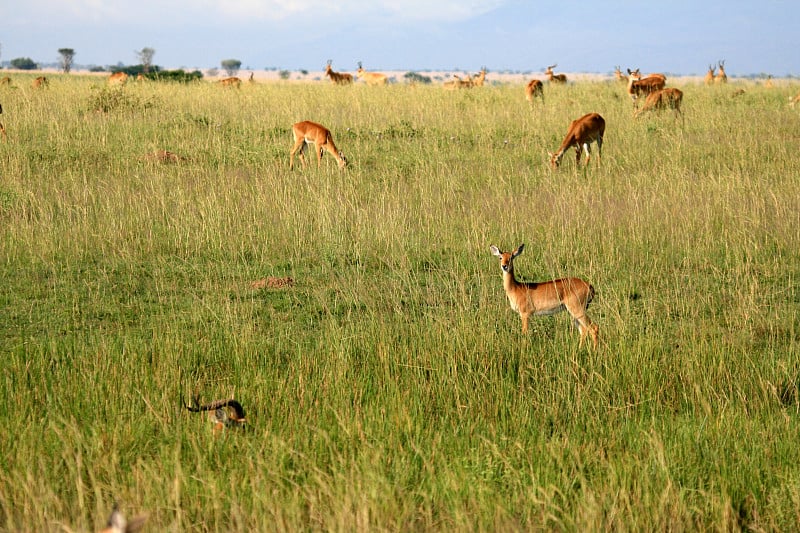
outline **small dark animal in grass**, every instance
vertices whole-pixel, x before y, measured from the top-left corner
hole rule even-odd
[[[245,413],[241,404],[234,399],[229,399],[217,400],[207,404],[201,405],[198,397],[193,397],[193,405],[188,405],[183,401],[183,405],[186,409],[192,412],[209,412],[209,419],[212,423],[214,432],[216,433],[225,429],[234,428],[243,428],[246,423]]]

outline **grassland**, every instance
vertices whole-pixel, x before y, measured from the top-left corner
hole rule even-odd
[[[447,93],[439,87],[336,88],[326,83],[269,83],[227,91],[215,85],[130,85],[119,94],[106,91],[98,78],[53,75],[49,90],[34,91],[23,77],[0,93],[9,141],[0,144],[0,422],[0,531],[93,531],[103,523],[115,499],[126,514],[147,513],[149,531],[241,531],[788,530],[800,528],[800,430],[797,382],[800,369],[800,115],[785,105],[793,87],[683,85],[685,126],[667,114],[631,119],[631,104],[618,84],[589,82],[545,90],[546,106],[530,109],[518,84]],[[565,315],[533,319],[527,337],[505,299],[492,243],[506,250],[524,242],[527,250],[515,263],[519,278],[536,281],[569,274],[586,278],[598,289],[589,313],[601,327],[601,349],[578,349],[578,334]],[[544,164],[573,119],[594,110],[608,122],[602,165],[576,170],[571,154],[554,173]],[[325,155],[322,169],[288,170],[291,124],[305,118],[325,123],[352,164],[344,173]],[[196,392],[205,400],[236,396],[247,411],[249,430],[214,435],[206,418],[182,410],[181,401]],[[141,157],[161,148],[189,157],[180,164],[160,164]],[[269,276],[294,278],[293,287],[252,289],[250,283]]]

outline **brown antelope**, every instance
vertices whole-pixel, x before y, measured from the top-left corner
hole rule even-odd
[[[641,78],[638,68],[634,71],[627,69],[629,75],[629,79],[627,88],[627,92],[632,99],[635,108],[636,107],[638,97],[642,95],[648,95],[651,93],[664,88],[665,84],[665,77],[662,75],[651,75],[645,78]]]
[[[554,74],[552,69],[558,65],[554,64],[547,67],[545,71],[545,75],[547,75],[548,79],[551,83],[562,84],[567,84],[567,76],[564,74]]]
[[[620,66],[615,66],[614,76],[617,81],[620,82],[628,83],[628,76],[624,75],[621,71]]]
[[[598,326],[592,322],[586,311],[595,294],[593,286],[584,280],[577,278],[565,278],[542,282],[520,282],[515,278],[513,260],[523,252],[524,244],[512,252],[504,252],[494,245],[490,246],[491,253],[498,257],[502,273],[504,289],[512,310],[518,312],[522,321],[522,332],[527,333],[529,317],[554,314],[566,310],[572,317],[580,331],[580,346],[588,333],[591,337],[594,347],[598,346]]]
[[[589,113],[571,122],[567,133],[559,148],[556,153],[547,152],[550,157],[550,164],[553,169],[558,167],[565,151],[574,146],[576,154],[576,167],[580,165],[581,154],[583,150],[586,152],[586,163],[588,166],[591,156],[590,144],[596,141],[598,150],[598,160],[601,159],[603,139],[605,127],[605,121],[602,116],[596,113]]]
[[[333,84],[338,85],[349,85],[353,83],[353,78],[352,74],[346,73],[342,73],[333,71],[331,66],[332,60],[328,60],[325,70],[325,75],[329,76]]]
[[[525,89],[526,100],[530,103],[533,104],[535,97],[539,96],[544,104],[543,87],[543,83],[537,79],[533,79],[526,84]]]
[[[216,433],[224,429],[234,428],[238,427],[241,428],[245,427],[246,419],[242,405],[234,399],[218,400],[204,405],[200,405],[198,397],[193,397],[193,404],[190,406],[183,402],[184,407],[192,412],[198,412],[209,411],[209,419],[213,425],[213,431]]]
[[[140,82],[146,81],[147,78],[141,73],[138,73],[136,76],[135,80],[137,83]]]
[[[671,109],[675,110],[676,120],[679,115],[683,122],[683,116],[680,109],[684,92],[676,88],[664,88],[648,95],[642,108],[634,113],[635,118],[648,111],[654,110]]]
[[[0,85],[4,85],[9,86],[11,85],[11,79],[9,76],[5,76],[1,78],[0,79]]]
[[[98,533],[134,533],[140,530],[147,519],[147,515],[139,515],[129,521],[127,521],[123,514],[119,511],[117,502],[116,504],[115,502],[105,528]]]
[[[482,67],[482,69],[476,76],[472,77],[472,84],[477,87],[483,87],[484,85],[486,75],[487,71],[486,72],[486,67]]]
[[[768,75],[767,79],[764,84],[765,88],[769,88],[769,89],[773,88],[772,75]]]
[[[443,86],[446,89],[466,89],[474,87],[474,82],[473,78],[468,75],[465,79],[463,79],[457,75],[453,74],[454,79],[450,81],[444,83]]]
[[[344,169],[347,164],[347,161],[344,155],[335,145],[330,131],[323,126],[317,123],[309,121],[304,121],[296,123],[292,127],[292,131],[294,140],[294,144],[290,153],[290,169],[294,169],[294,158],[298,150],[301,162],[305,169],[306,163],[304,153],[308,144],[314,144],[317,156],[318,168],[321,166],[321,159],[323,154],[323,150],[327,150],[338,162],[340,169]]]
[[[708,70],[704,78],[704,84],[706,85],[710,85],[714,84],[715,74],[715,69],[714,65],[709,65]]]
[[[111,74],[106,83],[110,86],[124,86],[126,83],[129,77],[127,73],[121,71],[117,72]]]
[[[359,78],[363,79],[368,85],[387,85],[387,76],[384,74],[376,72],[369,72],[364,70],[360,61],[359,60],[357,73]]]
[[[724,64],[725,60],[718,60],[718,72],[714,79],[715,84],[722,84],[727,83],[728,79],[724,69]]]
[[[32,83],[32,87],[35,89],[42,88],[49,86],[49,82],[47,78],[44,76],[40,76],[36,78],[35,78]]]
[[[231,87],[240,88],[242,81],[239,77],[229,77],[219,81],[219,84],[224,87]]]
[[[793,107],[799,102],[800,102],[800,93],[797,94],[797,95],[792,98],[791,96],[790,99],[789,104],[792,108]]]

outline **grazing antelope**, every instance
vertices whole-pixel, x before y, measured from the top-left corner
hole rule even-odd
[[[592,322],[586,312],[588,306],[594,296],[595,291],[592,285],[580,278],[565,278],[542,282],[520,282],[515,279],[513,260],[522,253],[525,244],[521,244],[514,252],[504,252],[494,245],[490,246],[491,253],[499,258],[504,288],[512,310],[518,312],[522,321],[522,332],[527,333],[529,317],[554,314],[566,310],[572,317],[580,332],[580,346],[588,333],[591,337],[594,347],[598,346],[598,326]]]
[[[0,85],[4,85],[9,86],[11,85],[11,79],[9,76],[5,76],[1,78],[0,79]]]
[[[723,84],[728,82],[728,78],[725,72],[724,67],[725,60],[718,60],[718,72],[714,79],[715,84]]]
[[[708,70],[704,78],[704,84],[706,85],[710,85],[714,84],[715,74],[715,66],[710,64],[708,67]]]
[[[684,92],[676,88],[664,88],[648,95],[642,108],[634,113],[635,118],[648,111],[666,109],[674,109],[676,117],[676,120],[679,115],[683,122],[683,116],[680,109]]]
[[[353,83],[353,78],[352,74],[348,73],[342,73],[333,71],[331,66],[332,60],[328,59],[325,71],[325,75],[329,76],[333,84],[338,85],[349,85]]]
[[[43,88],[49,86],[49,82],[47,78],[44,76],[39,76],[33,80],[32,86],[34,89]]]
[[[304,153],[308,144],[315,144],[318,163],[318,168],[320,167],[323,150],[327,150],[338,162],[340,169],[344,169],[347,164],[347,161],[342,151],[338,150],[334,142],[330,131],[320,124],[309,121],[304,121],[293,124],[292,129],[294,144],[290,153],[290,169],[294,169],[294,159],[295,155],[299,150],[299,156],[304,169],[306,165]]]
[[[106,83],[110,86],[124,86],[126,83],[129,77],[127,73],[121,71],[117,72],[111,74]]]
[[[471,80],[473,85],[477,87],[483,87],[484,85],[486,74],[487,72],[486,67],[482,67],[482,70],[475,76]]]
[[[138,515],[129,522],[119,510],[117,503],[114,503],[113,508],[106,525],[107,526],[98,533],[134,533],[140,530],[147,519],[147,515]]]
[[[229,77],[219,81],[219,84],[224,87],[231,87],[240,88],[242,81],[239,77]]]
[[[554,64],[547,67],[544,74],[548,76],[548,80],[552,83],[561,84],[567,84],[567,76],[564,74],[554,74],[552,69],[558,65]]]
[[[450,81],[443,84],[444,89],[458,89],[473,88],[474,84],[473,78],[468,75],[465,79],[460,78],[459,76],[454,74],[454,79]]]
[[[553,169],[558,167],[565,151],[574,146],[576,154],[576,169],[580,164],[582,150],[586,152],[586,164],[588,164],[591,157],[590,144],[596,141],[598,150],[598,160],[601,159],[603,139],[605,127],[605,121],[602,116],[596,113],[589,113],[571,122],[567,133],[559,148],[556,153],[547,152],[550,157],[550,164]]]
[[[620,66],[615,66],[614,76],[617,81],[620,82],[628,83],[628,76],[624,75],[621,71]]]
[[[242,405],[234,399],[217,400],[208,404],[200,405],[198,397],[193,397],[193,404],[191,406],[182,401],[185,408],[192,412],[198,412],[209,411],[209,419],[213,425],[213,430],[215,433],[227,428],[245,427],[246,419]]]
[[[357,73],[359,78],[363,79],[368,85],[387,85],[387,76],[381,73],[375,72],[368,72],[364,70],[360,61],[359,60]]]
[[[637,105],[637,100],[639,96],[643,95],[647,96],[651,93],[664,88],[667,79],[662,75],[651,75],[645,78],[641,78],[638,68],[634,71],[627,69],[629,76],[629,80],[627,88],[627,92],[632,99],[635,108]]]
[[[544,104],[543,87],[543,83],[537,79],[533,79],[526,84],[525,89],[526,100],[530,103],[533,104],[535,97],[539,96]]]

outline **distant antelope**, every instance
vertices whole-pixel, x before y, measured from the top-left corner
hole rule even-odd
[[[718,72],[714,79],[715,84],[722,84],[727,83],[728,79],[724,67],[725,60],[718,60]]]
[[[768,75],[767,79],[764,84],[765,88],[773,88],[772,75]]]
[[[44,76],[40,76],[36,78],[35,78],[32,83],[32,87],[35,89],[42,88],[49,86],[49,82],[47,78]]]
[[[485,80],[486,74],[487,72],[486,67],[482,67],[482,69],[476,76],[472,77],[472,82],[474,86],[479,87],[483,87]]]
[[[4,85],[9,86],[11,85],[11,79],[9,76],[5,76],[1,78],[0,79],[0,85]]]
[[[98,533],[134,533],[140,530],[147,519],[147,515],[139,515],[129,521],[127,521],[123,514],[119,511],[117,502],[115,503],[106,525],[107,526]]]
[[[628,82],[628,76],[624,75],[621,71],[620,66],[615,66],[614,76],[617,81],[622,82],[627,84]]]
[[[790,99],[789,105],[792,107],[794,107],[799,101],[800,103],[800,93],[797,94],[797,95]]]
[[[326,66],[325,71],[325,75],[329,76],[333,84],[338,85],[349,85],[353,83],[353,78],[352,74],[346,73],[342,73],[333,71],[331,65],[333,61],[329,59]]]
[[[359,60],[357,73],[359,78],[363,79],[368,85],[387,85],[387,76],[384,74],[376,72],[369,72],[364,70],[360,61]]]
[[[126,83],[129,77],[127,73],[121,71],[115,72],[110,75],[106,83],[110,86],[124,86]]]
[[[526,100],[533,105],[535,97],[539,96],[544,104],[543,87],[543,83],[537,79],[533,79],[526,84],[525,89]]]
[[[642,95],[648,95],[651,93],[664,88],[666,78],[662,75],[657,74],[642,78],[639,73],[639,68],[634,71],[627,69],[629,76],[627,91],[632,100],[635,108],[637,105],[637,99]]]
[[[560,84],[567,84],[567,76],[564,74],[554,74],[553,70],[558,64],[554,64],[547,67],[545,71],[545,75],[547,75],[548,79],[551,83]]]
[[[231,87],[240,88],[242,81],[239,77],[229,77],[219,81],[219,84],[224,87]]]
[[[504,252],[494,245],[490,246],[490,252],[499,258],[502,273],[504,290],[509,301],[511,309],[520,315],[522,322],[522,332],[527,333],[529,317],[554,314],[566,310],[572,317],[580,331],[580,346],[588,333],[591,337],[594,347],[598,346],[598,326],[592,322],[586,312],[588,306],[594,297],[595,291],[592,285],[579,278],[565,278],[542,282],[519,282],[515,277],[513,262],[523,251],[524,244],[512,252]]]
[[[571,122],[565,137],[556,153],[547,153],[550,157],[550,164],[553,169],[558,167],[565,151],[574,146],[576,157],[576,167],[580,165],[581,153],[585,150],[586,156],[586,164],[588,165],[591,155],[590,144],[596,141],[598,150],[598,160],[601,159],[603,141],[605,126],[605,121],[602,116],[596,113],[589,113]]]
[[[321,159],[323,154],[323,150],[327,150],[338,162],[340,169],[344,169],[347,165],[347,161],[342,151],[338,150],[334,142],[330,131],[320,124],[309,121],[304,121],[293,124],[292,129],[294,144],[290,153],[290,169],[294,169],[294,159],[299,150],[299,157],[305,169],[306,163],[304,154],[308,144],[314,144],[318,163],[318,169],[321,165]]]
[[[443,86],[446,89],[468,89],[474,87],[474,82],[472,77],[468,75],[465,79],[463,79],[457,75],[453,74],[454,79],[444,83]]]
[[[666,109],[673,109],[677,118],[679,115],[683,122],[683,116],[680,109],[683,96],[683,92],[676,88],[664,88],[648,95],[642,108],[634,113],[635,118],[648,111]]]
[[[248,80],[248,82],[251,84],[255,84],[256,82],[254,78],[254,74],[251,70]]]
[[[184,401],[184,407],[191,412],[198,412],[209,411],[209,419],[212,423],[214,432],[218,432],[224,429],[239,427],[244,427],[246,420],[242,405],[237,401],[233,399],[219,400],[204,405],[200,405],[198,397],[193,397],[193,406],[187,405]]]
[[[709,65],[708,70],[705,76],[704,81],[705,85],[710,85],[714,84],[715,76],[715,69],[714,65]]]

